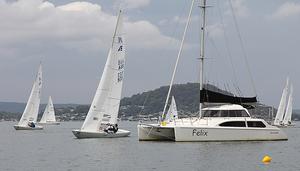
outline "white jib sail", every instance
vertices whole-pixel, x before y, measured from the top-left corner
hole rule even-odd
[[[289,79],[287,79],[286,85],[284,89],[283,90],[282,96],[280,101],[278,109],[276,115],[274,122],[274,125],[281,125],[283,120],[284,115],[286,110],[287,100],[288,89],[289,83]]]
[[[101,79],[90,108],[85,120],[82,126],[81,130],[88,131],[98,131],[100,127],[104,114],[110,116],[109,123],[113,124],[117,123],[117,119],[119,108],[120,101],[121,97],[122,86],[124,74],[125,56],[124,38],[123,31],[123,23],[121,14],[121,10],[118,17],[118,18],[116,27],[111,48],[110,48],[108,56]]]
[[[56,122],[55,113],[53,104],[51,96],[49,96],[48,104],[47,105],[44,112],[42,117],[40,121],[40,123],[55,122]]]
[[[288,100],[287,107],[283,122],[284,125],[289,125],[291,124],[292,114],[292,110],[293,106],[292,108],[293,98],[293,87],[291,84],[290,93],[289,91],[289,96]]]
[[[178,119],[178,115],[177,108],[174,96],[172,96],[171,104],[167,113],[165,120],[168,121],[172,121],[176,119]]]
[[[18,125],[23,126],[29,125],[28,124],[28,122],[37,122],[38,113],[39,109],[41,93],[42,83],[42,65],[40,64],[36,78],[36,79],[34,82],[32,90],[26,105],[25,109],[19,122]]]

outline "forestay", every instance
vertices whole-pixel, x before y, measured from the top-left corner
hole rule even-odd
[[[19,122],[18,125],[23,126],[27,126],[28,122],[37,122],[37,120],[39,108],[41,94],[42,82],[42,65],[40,64],[37,75],[32,88],[29,98],[26,105],[25,109]]]
[[[117,123],[117,118],[118,114],[124,75],[125,55],[124,39],[123,28],[123,23],[121,13],[120,11],[117,22],[116,28],[113,37],[112,45],[109,51],[108,57],[106,62],[102,76],[98,87],[92,103],[85,120],[81,129],[87,131],[95,131],[99,130],[104,114],[110,116],[109,123],[113,124]]]

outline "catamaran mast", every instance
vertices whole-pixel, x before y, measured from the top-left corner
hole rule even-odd
[[[162,115],[162,117],[163,118],[159,119],[159,122],[163,120],[164,120],[165,116],[166,109],[167,107],[171,92],[173,83],[174,81],[175,75],[176,73],[179,60],[180,59],[184,44],[186,36],[187,30],[189,26],[194,5],[195,1],[196,0],[192,0],[192,1],[188,17],[184,31],[180,46],[179,52],[177,57],[171,80],[170,85],[167,96],[164,107]]]
[[[206,5],[206,0],[202,0],[202,5],[200,5],[200,7],[202,10],[202,22],[201,31],[201,35],[200,40],[201,38],[200,53],[200,96],[201,96],[201,92],[203,88],[204,76],[203,72],[204,70],[204,56],[205,34],[205,29],[206,23],[205,19]],[[202,115],[202,111],[201,113],[202,105],[201,101],[200,99],[199,108],[199,116],[201,119]],[[199,98],[201,99],[201,97]]]

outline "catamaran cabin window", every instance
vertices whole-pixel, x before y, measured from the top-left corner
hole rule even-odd
[[[203,115],[205,117],[249,117],[248,113],[246,111],[242,110],[204,110]]]
[[[243,121],[230,121],[226,122],[219,124],[219,126],[226,127],[246,127],[245,122]]]
[[[259,121],[247,121],[248,128],[249,127],[254,127],[265,128],[266,126],[263,122]]]

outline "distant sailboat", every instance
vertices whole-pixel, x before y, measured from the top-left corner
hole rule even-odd
[[[283,90],[282,96],[280,101],[278,109],[276,115],[274,122],[274,125],[278,126],[282,125],[282,123],[286,107],[287,101],[288,90],[289,84],[289,79],[287,79],[285,88]]]
[[[41,64],[40,64],[37,75],[32,88],[30,96],[26,105],[25,109],[19,122],[16,126],[15,124],[14,127],[16,130],[39,130],[43,129],[43,127],[38,125],[36,125],[38,114],[40,102],[41,93],[42,83],[42,68]]]
[[[73,134],[78,138],[105,138],[124,137],[129,135],[130,131],[118,129],[117,120],[121,96],[122,87],[124,74],[125,56],[123,25],[122,16],[120,10],[118,18],[117,23],[113,37],[112,46],[111,46],[101,79],[93,100],[85,120],[80,130],[72,130]]]
[[[178,115],[177,108],[174,96],[172,96],[172,98],[170,106],[165,118],[164,121],[169,122],[176,121],[174,120],[178,119]]]
[[[283,125],[287,126],[292,125],[291,118],[292,120],[292,111],[293,95],[293,86],[291,85],[289,96],[287,106],[286,112],[283,120]]]
[[[39,123],[41,124],[54,125],[59,125],[60,123],[56,121],[55,114],[55,112],[51,96],[49,96],[48,104],[47,105],[44,112],[42,117]]]
[[[286,85],[283,91],[281,99],[279,105],[274,122],[274,125],[279,126],[287,126],[291,125],[292,112],[293,94],[293,89],[292,84],[291,86],[288,78],[286,84]]]

